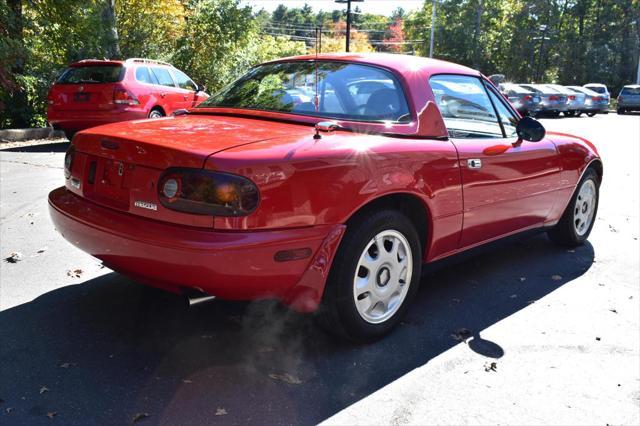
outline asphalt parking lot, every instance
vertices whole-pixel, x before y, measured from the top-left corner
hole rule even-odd
[[[46,193],[63,183],[62,162],[67,143],[59,142],[0,150],[0,255],[5,259],[15,252],[22,253],[20,262],[1,261],[0,270],[0,423],[10,424],[214,424],[310,424],[325,421],[332,424],[640,424],[640,172],[640,115],[611,115],[543,120],[547,129],[580,135],[596,142],[604,161],[604,178],[597,221],[589,243],[574,250],[558,249],[543,234],[504,244],[462,263],[428,274],[407,317],[393,334],[374,344],[358,346],[339,342],[318,329],[308,316],[292,313],[271,302],[237,303],[218,301],[187,310],[179,298],[143,287],[101,266],[98,261],[71,246],[54,230],[47,211]],[[467,329],[472,337],[460,342],[460,329]]]

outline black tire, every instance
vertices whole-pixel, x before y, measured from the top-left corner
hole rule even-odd
[[[617,110],[617,114],[622,115],[626,113],[626,111],[622,108],[618,108]]]
[[[410,219],[398,211],[385,209],[366,215],[361,215],[351,220],[336,255],[330,272],[320,308],[317,315],[318,323],[329,332],[352,341],[371,341],[379,338],[390,332],[397,324],[405,313],[419,286],[422,263],[422,248],[418,234]],[[383,321],[375,324],[364,319],[356,307],[354,281],[360,258],[375,236],[385,231],[398,232],[406,239],[411,250],[411,259],[413,266],[410,280],[404,285],[409,285],[406,295],[392,315]],[[375,274],[377,288],[383,288],[388,282],[379,287],[380,268]]]
[[[599,201],[599,192],[600,182],[597,173],[593,168],[589,168],[585,172],[576,189],[559,222],[552,228],[547,231],[549,238],[554,242],[559,245],[567,247],[573,247],[581,245],[587,240],[595,223],[596,219]],[[576,216],[577,210],[581,208],[579,198],[580,191],[589,181],[593,183],[595,190],[595,203],[592,204],[593,210],[592,219],[582,234],[576,231]]]
[[[564,111],[564,116],[567,117],[573,117],[575,116],[575,112],[573,111],[566,111],[565,113]]]
[[[583,113],[583,111],[579,111],[576,113],[576,117],[580,117]]]
[[[150,112],[148,116],[148,118],[160,118],[165,116],[165,115],[161,109],[157,108],[153,108]]]
[[[589,117],[593,117],[597,114],[594,112],[588,112],[585,114]]]

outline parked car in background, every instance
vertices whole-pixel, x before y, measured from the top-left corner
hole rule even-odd
[[[629,111],[640,111],[640,85],[628,85],[623,87],[617,99],[617,114],[623,114]]]
[[[116,123],[82,131],[73,140],[64,160],[65,185],[49,193],[49,206],[54,225],[68,241],[103,261],[106,266],[143,283],[177,293],[236,300],[275,298],[301,312],[319,311],[316,318],[329,330],[350,339],[369,340],[383,336],[400,322],[420,284],[422,266],[523,231],[547,231],[553,242],[570,247],[585,243],[595,222],[603,164],[594,145],[582,137],[546,132],[540,123],[530,117],[522,118],[480,71],[442,61],[404,55],[351,53],[312,55],[282,59],[253,67],[248,73],[189,112],[161,120],[142,120]],[[287,92],[308,80],[317,76],[318,103],[313,111],[291,99]],[[351,83],[364,80],[383,82],[375,91],[350,90]]]
[[[530,115],[535,116],[542,108],[540,95],[513,83],[499,83],[498,87],[500,91],[522,115]]]
[[[83,60],[72,64],[62,73],[49,90],[47,116],[49,122],[54,128],[63,130],[69,139],[78,131],[95,126],[115,122],[147,118],[156,118],[172,114],[175,110],[193,107],[208,98],[203,86],[199,86],[184,73],[165,62],[147,59],[132,58],[125,61],[113,60]]]
[[[586,88],[587,88],[601,95],[605,96],[607,103],[610,103],[610,93],[606,85],[598,83],[589,83],[582,86]]]
[[[577,116],[581,115],[584,108],[585,99],[585,95],[581,93],[577,93],[574,91],[564,86],[557,84],[545,84],[545,86],[549,87],[563,94],[567,97],[567,106],[568,110],[564,112],[564,115],[569,117],[573,116]]]
[[[572,90],[576,92],[585,94],[584,107],[583,111],[587,116],[592,117],[598,114],[607,114],[609,109],[609,102],[605,96],[592,90],[582,86],[567,86],[567,88]]]
[[[533,92],[539,95],[541,100],[540,103],[541,108],[540,113],[558,117],[557,116],[561,113],[568,111],[567,98],[568,96],[552,88],[542,84],[519,84],[520,87]]]

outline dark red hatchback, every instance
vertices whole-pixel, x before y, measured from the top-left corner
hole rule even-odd
[[[198,85],[188,76],[168,63],[149,59],[132,58],[125,61],[107,60],[84,60],[71,64],[51,87],[49,92],[47,117],[49,122],[54,128],[63,130],[70,139],[77,131],[103,124],[136,119],[156,118],[172,114],[175,110],[193,107],[208,98],[203,86]]]

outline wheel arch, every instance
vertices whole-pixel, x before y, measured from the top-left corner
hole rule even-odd
[[[155,105],[149,109],[149,113],[150,115],[151,111],[156,110],[160,111],[164,116],[167,116],[167,113],[165,109],[160,105],[157,104]]]
[[[410,219],[416,230],[420,238],[422,251],[422,259],[426,258],[433,227],[432,215],[427,204],[418,195],[408,192],[395,192],[388,194],[382,195],[366,202],[351,213],[345,223],[348,231],[349,227],[361,217],[368,214],[369,212],[386,208],[400,211]]]
[[[603,182],[602,181],[603,175],[603,164],[601,160],[602,159],[597,158],[593,160],[589,163],[589,164],[585,169],[585,171],[590,168],[594,169],[598,176],[599,183]]]

